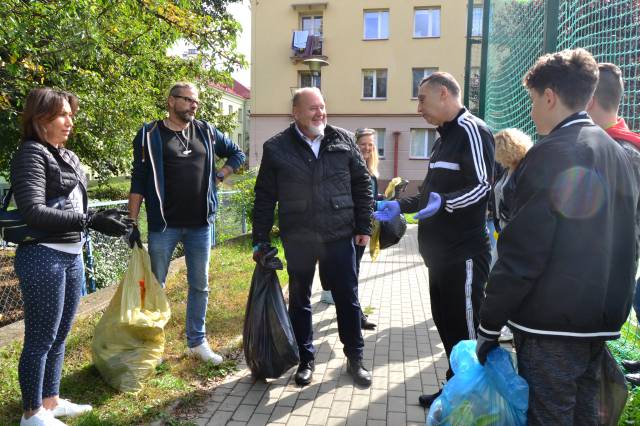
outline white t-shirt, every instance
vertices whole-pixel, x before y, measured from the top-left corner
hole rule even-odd
[[[85,241],[84,233],[81,233],[81,239],[79,242],[69,243],[41,243],[41,245],[60,251],[71,254],[80,254]],[[78,184],[69,195],[69,200],[71,203],[75,212],[82,213],[84,212],[84,202],[81,190],[79,184]]]

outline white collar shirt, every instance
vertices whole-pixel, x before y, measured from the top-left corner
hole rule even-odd
[[[295,128],[298,133],[303,140],[309,145],[313,152],[316,158],[318,159],[321,142],[325,134],[321,134],[315,137],[315,139],[311,139],[305,136],[303,132],[299,129],[299,128],[295,123]]]

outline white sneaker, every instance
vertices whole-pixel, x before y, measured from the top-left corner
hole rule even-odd
[[[222,364],[223,358],[221,355],[217,354],[211,350],[207,341],[204,341],[201,345],[191,348],[187,348],[187,354],[191,356],[195,356],[206,362],[210,362],[214,365]]]
[[[53,417],[52,412],[41,407],[38,412],[32,416],[27,419],[23,415],[20,422],[20,426],[66,426],[66,424],[57,419]]]
[[[513,336],[512,332],[509,327],[505,326],[501,329],[501,333],[498,339],[499,342],[509,342],[513,340]]]
[[[87,404],[77,404],[65,399],[59,398],[58,404],[51,412],[54,417],[76,417],[81,415],[92,410],[92,406]]]

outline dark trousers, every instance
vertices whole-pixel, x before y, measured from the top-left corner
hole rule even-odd
[[[344,347],[344,353],[348,358],[362,359],[364,343],[361,330],[360,315],[361,311],[357,294],[358,283],[355,265],[355,252],[352,237],[336,241],[325,243],[283,241],[289,277],[289,313],[296,339],[298,343],[301,361],[310,361],[314,359],[315,349],[313,345],[312,314],[310,298],[316,263],[319,263],[319,271],[325,286],[332,292],[337,315],[339,337]]]
[[[479,324],[479,311],[484,292],[484,287],[488,277],[490,256],[488,251],[463,261],[455,262],[444,265],[432,265],[428,267],[431,308],[433,319],[445,349],[448,360],[453,348],[460,340],[476,339],[476,330]],[[447,380],[454,375],[449,365],[447,373]]]
[[[605,352],[605,343],[601,341],[587,341],[579,339],[565,339],[526,335],[514,329],[514,339],[518,362],[518,372],[529,384],[528,424],[532,426],[541,425],[568,426],[583,426],[598,425],[598,408],[602,358]]]
[[[80,297],[84,268],[81,254],[70,254],[37,244],[18,246],[14,262],[16,273],[19,279],[24,305],[24,344],[19,363],[18,371],[24,411],[34,410],[42,406],[42,399],[59,395],[59,390],[65,351],[65,340],[71,328]]]

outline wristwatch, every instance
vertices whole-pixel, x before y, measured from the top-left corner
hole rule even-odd
[[[216,179],[220,181],[218,182],[223,182],[223,181],[225,177],[224,173],[222,171],[218,171],[216,174]]]

